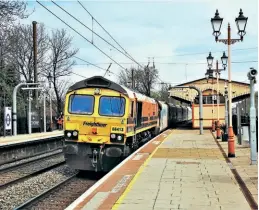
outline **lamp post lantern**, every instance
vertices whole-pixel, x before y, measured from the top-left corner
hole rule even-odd
[[[228,58],[225,53],[224,51],[223,54],[221,58],[222,63],[224,70],[226,68],[228,60]]]
[[[228,34],[227,39],[219,39],[221,26],[224,18],[220,18],[219,14],[217,9],[214,18],[211,18],[211,22],[213,30],[213,34],[215,37],[215,41],[217,42],[221,42],[227,45],[228,45],[228,57],[229,61],[228,68],[228,90],[229,110],[229,118],[228,139],[228,157],[235,157],[235,145],[233,128],[232,123],[232,98],[231,69],[231,45],[237,42],[242,41],[245,34],[246,34],[245,30],[247,23],[248,18],[243,15],[243,12],[241,8],[239,14],[239,15],[235,20],[238,29],[238,33],[240,37],[239,39],[231,39],[231,30],[229,22],[227,30]]]
[[[213,58],[210,51],[208,58],[207,56],[207,60],[208,66],[210,69],[212,67],[214,56]]]
[[[53,125],[52,116],[52,103],[51,90],[50,92],[51,88],[52,76],[50,72],[49,73],[47,77],[49,85],[49,96],[50,110],[50,129],[52,132],[52,123]]]
[[[211,22],[213,30],[213,35],[215,36],[216,42],[218,38],[218,35],[219,37],[221,33],[220,31],[223,20],[223,18],[220,18],[218,11],[219,10],[216,10],[215,17],[213,18],[211,18]]]

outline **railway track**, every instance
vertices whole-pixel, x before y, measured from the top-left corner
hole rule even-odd
[[[78,173],[71,176],[65,180],[59,183],[53,187],[49,189],[29,200],[19,206],[15,208],[16,210],[25,209],[35,209],[33,210],[40,209],[62,210],[64,209],[83,193],[91,187],[94,183],[100,179],[102,175],[91,174],[90,176],[84,177]]]
[[[54,154],[49,156],[27,162],[17,165],[11,166],[11,167],[0,170],[0,190],[14,184],[29,178],[30,177],[34,176],[40,173],[42,173],[58,166],[65,164],[65,160],[64,159],[62,151],[61,153]]]

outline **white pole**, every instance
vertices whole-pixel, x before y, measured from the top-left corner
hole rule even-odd
[[[13,101],[12,114],[13,118],[12,116],[13,128],[13,135],[16,136],[17,134],[17,92],[20,87],[24,85],[39,85],[39,83],[21,83],[16,86],[15,87],[13,91],[12,97]]]
[[[44,122],[44,132],[46,132],[46,95],[44,91],[43,96],[43,107],[44,111],[43,109],[44,115],[44,120],[43,118]]]
[[[50,105],[50,128],[52,132],[52,124],[53,126],[52,119],[52,102],[51,95],[51,91],[49,91],[49,97],[50,103],[49,101]]]
[[[13,98],[12,116],[13,128],[13,135],[16,136],[17,134],[17,92],[20,87],[24,85],[26,85],[26,83],[21,83],[14,87],[12,98]]]
[[[31,124],[31,90],[29,90],[29,96],[28,111],[28,132],[30,135],[32,131]]]
[[[256,114],[255,103],[255,99],[254,94],[255,96],[254,89],[254,84],[255,80],[251,78],[250,83],[250,118],[250,151],[251,161],[251,165],[255,165],[257,163],[257,159],[256,142]]]

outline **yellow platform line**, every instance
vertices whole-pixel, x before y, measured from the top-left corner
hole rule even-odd
[[[136,173],[134,177],[131,181],[128,186],[123,193],[116,202],[113,206],[112,210],[117,210],[120,204],[122,203],[126,196],[129,192],[138,178],[141,174],[148,163],[156,152],[163,142],[173,134],[173,130],[164,140],[162,140],[160,144],[151,154],[145,161],[141,166],[137,173]]]

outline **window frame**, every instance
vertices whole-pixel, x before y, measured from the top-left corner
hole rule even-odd
[[[94,111],[95,102],[95,98],[94,95],[86,94],[71,94],[69,97],[68,104],[69,102],[68,106],[68,110],[67,110],[69,114],[82,115],[93,115]],[[93,97],[92,112],[91,114],[81,113],[70,112],[70,107],[71,109],[70,104],[71,106],[70,99],[71,101],[71,96],[75,96],[73,95],[85,96],[89,96]]]
[[[98,109],[98,113],[100,116],[113,117],[123,117],[125,115],[126,105],[126,98],[121,96],[122,97],[118,96],[114,96],[106,95],[102,95],[99,99]],[[103,98],[104,97],[116,98],[120,98],[124,99],[124,104],[125,102],[124,107],[123,114],[121,115],[116,116],[112,115],[106,115],[100,114],[100,108],[101,98]]]

